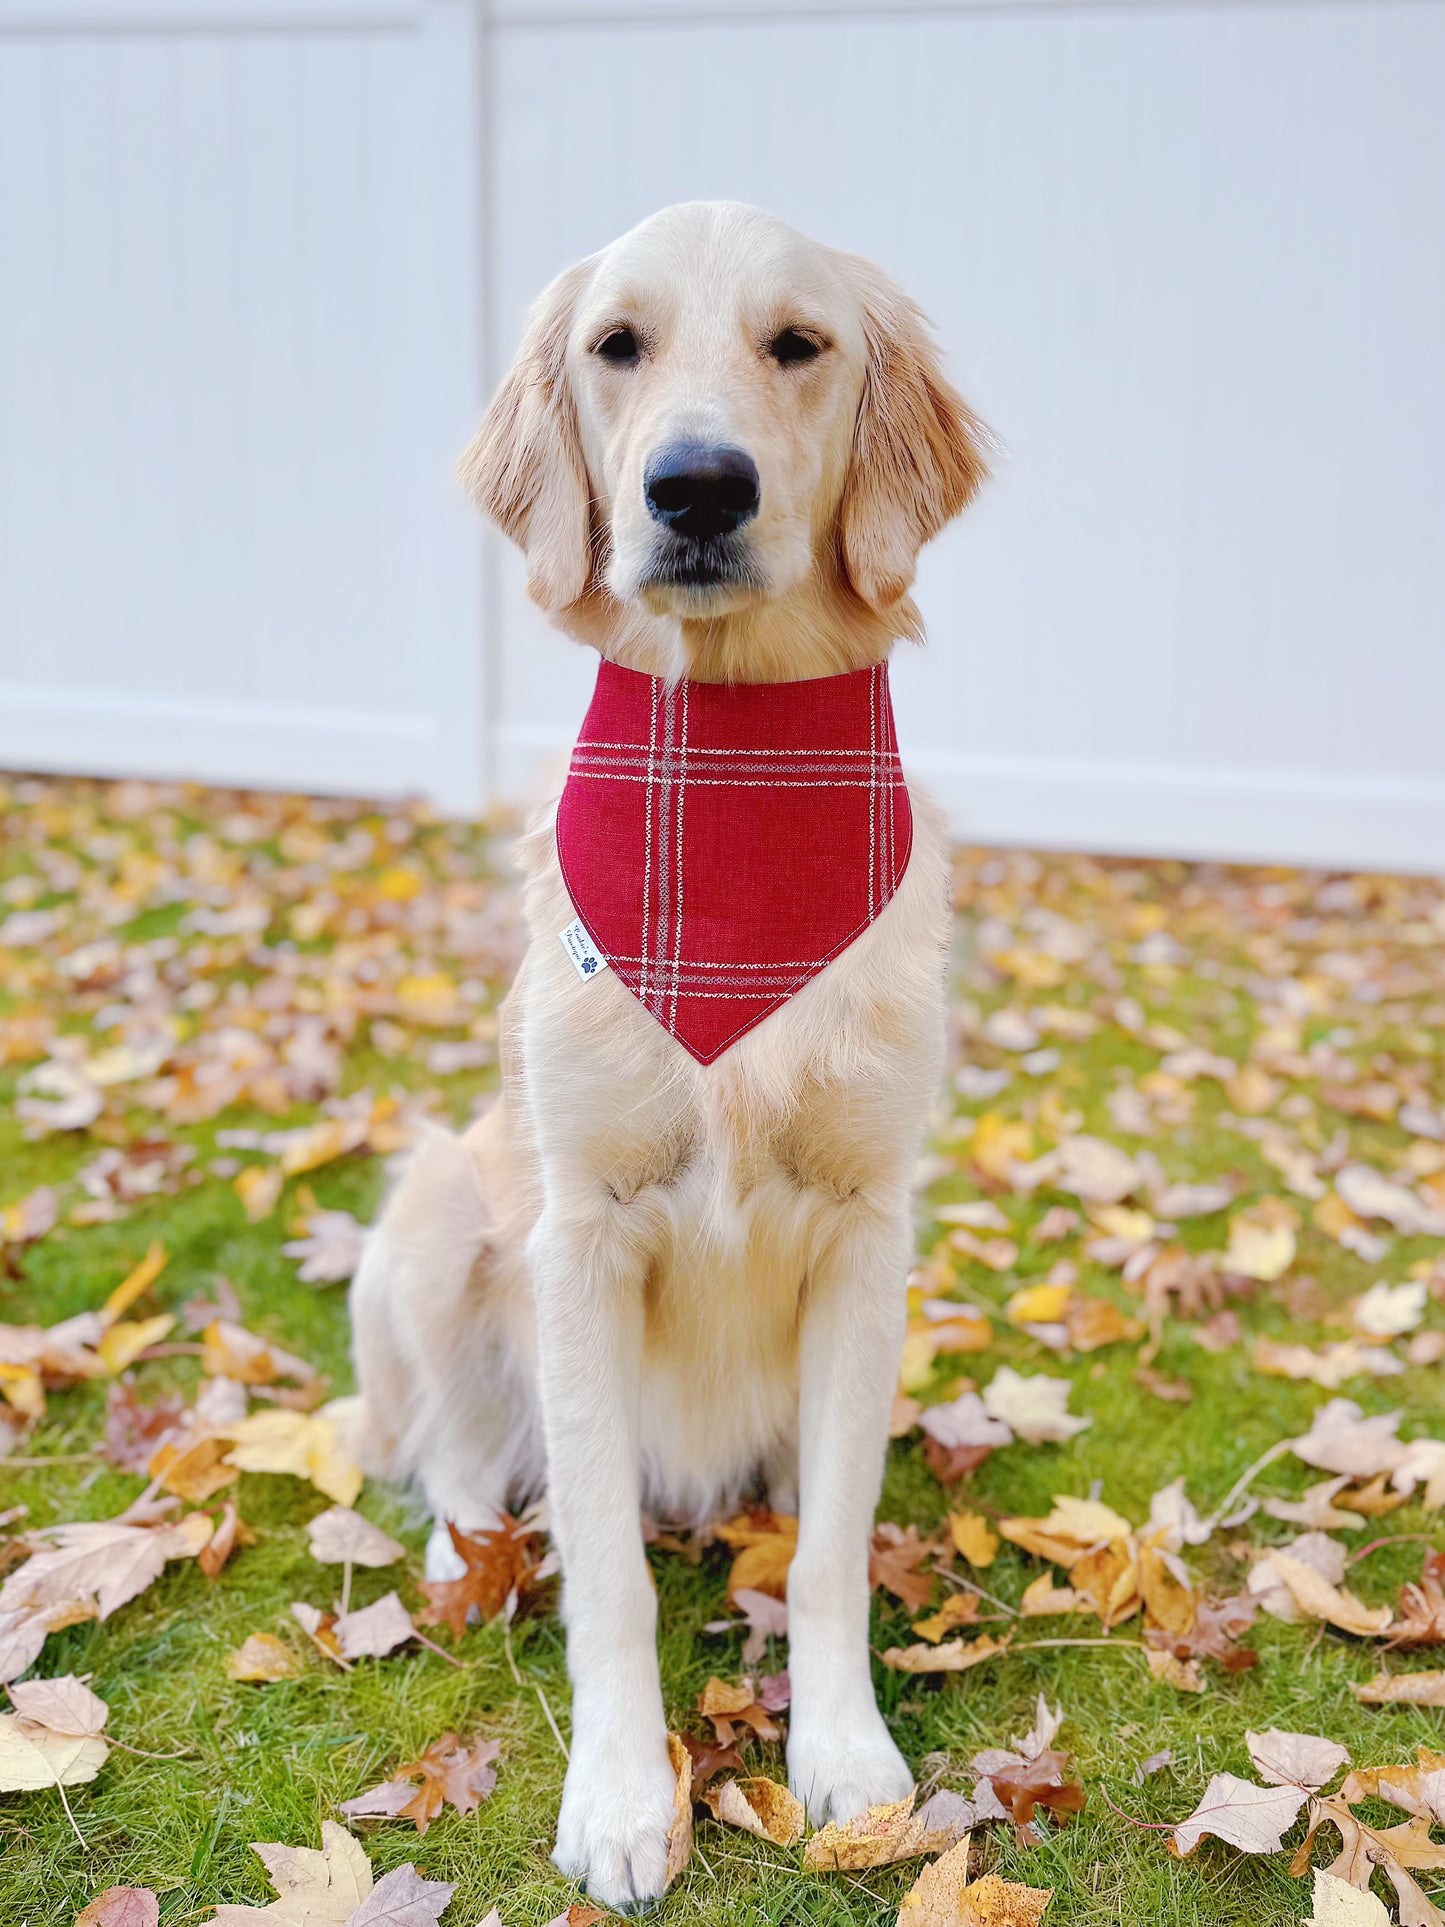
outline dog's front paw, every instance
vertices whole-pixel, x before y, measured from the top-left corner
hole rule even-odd
[[[553,1859],[561,1871],[584,1884],[589,1898],[613,1910],[636,1913],[661,1896],[667,1882],[668,1838],[675,1814],[675,1776],[664,1745],[659,1746],[655,1759],[642,1755],[629,1764],[616,1752],[575,1747],[566,1777]]]
[[[866,1713],[846,1721],[837,1718],[814,1721],[794,1717],[787,1749],[790,1788],[804,1806],[811,1826],[847,1821],[872,1806],[904,1800],[913,1785],[913,1776],[875,1708],[870,1706]]]

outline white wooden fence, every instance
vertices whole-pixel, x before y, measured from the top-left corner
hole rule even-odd
[[[919,295],[942,331],[957,377],[1008,444],[1011,458],[983,504],[929,554],[920,586],[932,640],[896,671],[904,752],[972,839],[1439,869],[1445,856],[1445,0],[492,0],[0,0],[0,762],[14,767],[157,771],[361,791],[424,788],[452,807],[534,790],[558,771],[590,682],[590,661],[529,609],[514,558],[482,540],[453,492],[449,466],[512,347],[527,299],[557,269],[665,202],[702,194],[748,198],[882,262]]]

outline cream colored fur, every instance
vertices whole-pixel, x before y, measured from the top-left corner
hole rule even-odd
[[[463,1139],[429,1134],[386,1207],[352,1292],[369,1469],[418,1483],[437,1517],[428,1563],[440,1575],[453,1557],[443,1521],[474,1527],[545,1485],[562,1568],[573,1696],[571,1754],[557,1836],[556,1861],[609,1907],[644,1905],[662,1891],[672,1791],[639,1510],[703,1519],[763,1482],[780,1509],[800,1509],[799,1548],[790,1574],[791,1782],[816,1822],[905,1794],[912,1778],[877,1712],[869,1673],[867,1551],[904,1324],[910,1177],[941,1071],[950,882],[944,827],[930,800],[911,789],[916,837],[900,891],[872,927],[806,988],[707,1067],[697,1064],[610,974],[580,981],[557,938],[574,915],[557,864],[550,808],[521,844],[532,945],[503,1010],[501,1096]],[[564,276],[540,299],[517,360],[463,466],[476,497],[526,549],[533,594],[569,632],[611,657],[656,674],[769,682],[832,673],[877,661],[919,622],[906,596],[918,547],[966,503],[984,474],[979,424],[944,381],[917,311],[874,269],[735,204],[693,204],[666,211]],[[722,438],[748,449],[761,472],[762,509],[747,534],[759,587],[742,591],[644,590],[649,525],[640,478],[650,450],[680,436]],[[824,346],[816,361],[780,369],[766,345],[784,327],[808,328]],[[598,332],[625,323],[646,342],[634,369],[598,365]]]

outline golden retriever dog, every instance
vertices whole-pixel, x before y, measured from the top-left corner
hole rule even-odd
[[[453,1576],[447,1520],[474,1530],[544,1488],[563,1575],[573,1728],[554,1859],[608,1908],[640,1907],[662,1893],[674,1800],[640,1513],[703,1520],[759,1488],[801,1524],[787,1588],[792,1685],[789,1780],[815,1824],[905,1796],[912,1777],[877,1708],[870,1675],[868,1553],[905,1321],[911,1179],[942,1070],[951,873],[940,812],[910,787],[915,832],[908,866],[881,915],[808,984],[709,1063],[697,1062],[609,970],[583,983],[557,937],[574,919],[547,810],[521,844],[531,945],[502,1012],[501,1095],[464,1137],[428,1134],[382,1213],[353,1288],[352,1311],[367,1469],[417,1483],[435,1517],[428,1570]],[[908,593],[919,549],[967,504],[985,477],[985,431],[945,378],[920,313],[880,271],[738,203],[693,203],[667,209],[559,277],[535,304],[516,359],[461,466],[472,497],[526,553],[530,594],[565,632],[614,662],[675,684],[800,682],[870,667],[922,628]],[[733,509],[702,539],[657,509],[658,451],[702,451],[681,489],[725,481]]]

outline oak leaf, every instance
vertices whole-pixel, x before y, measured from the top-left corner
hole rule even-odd
[[[890,1591],[913,1613],[920,1613],[931,1597],[935,1583],[933,1574],[917,1571],[923,1561],[939,1555],[945,1549],[938,1540],[921,1537],[916,1526],[911,1524],[905,1528],[883,1520],[875,1526],[869,1552],[869,1582],[871,1587]]]
[[[497,1777],[493,1764],[500,1752],[500,1743],[491,1740],[465,1744],[450,1731],[431,1744],[417,1759],[398,1767],[396,1778],[342,1804],[338,1810],[350,1818],[391,1817],[411,1820],[422,1835],[448,1803],[463,1817],[475,1812],[494,1789]]]
[[[539,1549],[537,1527],[525,1520],[503,1515],[497,1527],[471,1535],[449,1525],[450,1540],[467,1569],[458,1580],[422,1581],[420,1587],[430,1603],[418,1616],[418,1623],[425,1626],[446,1624],[457,1638],[463,1634],[470,1614],[475,1611],[483,1624],[488,1623],[540,1582],[545,1564]]]

